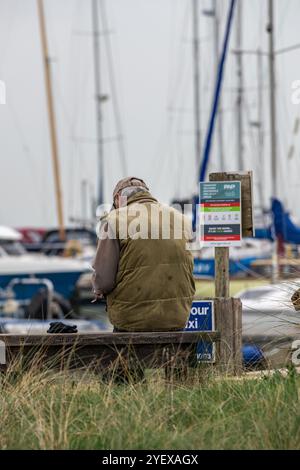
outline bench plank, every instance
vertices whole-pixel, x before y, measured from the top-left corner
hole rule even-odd
[[[167,344],[194,344],[200,341],[214,342],[220,340],[220,334],[217,332],[164,332],[130,333],[110,333],[88,334],[59,334],[37,335],[26,335],[0,334],[0,340],[4,342],[7,346],[56,346],[63,345],[90,346],[104,345],[103,346],[115,345],[146,344],[152,345]]]

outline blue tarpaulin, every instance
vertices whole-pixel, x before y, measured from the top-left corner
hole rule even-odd
[[[275,231],[277,237],[281,237],[285,243],[296,244],[300,244],[300,227],[297,227],[292,221],[288,212],[285,212],[283,205],[278,199],[273,199],[272,204],[272,209]]]

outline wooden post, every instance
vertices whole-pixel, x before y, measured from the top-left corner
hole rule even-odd
[[[253,211],[253,176],[251,171],[247,171],[243,172],[234,172],[228,173],[229,172],[210,173],[209,178],[210,182],[228,181],[239,181],[241,184],[241,204],[242,226],[242,237],[252,237],[254,234]],[[229,297],[229,248],[215,248],[215,293],[216,297]]]
[[[209,180],[213,182],[224,181],[240,181],[241,185],[241,193],[242,225],[242,237],[254,237],[253,205],[253,178],[252,171],[239,172],[241,173],[236,172],[226,173],[228,172],[212,173],[209,176]]]
[[[215,248],[215,297],[220,298],[228,298],[230,294],[230,289],[229,266],[229,248],[224,247],[222,248]]]
[[[214,300],[215,315],[216,329],[220,334],[220,341],[216,345],[216,359],[221,371],[230,374],[239,375],[242,370],[242,304],[240,299],[230,298],[225,299],[218,298]]]

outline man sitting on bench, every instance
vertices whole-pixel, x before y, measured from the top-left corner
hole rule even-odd
[[[132,176],[119,181],[113,192],[113,210],[105,217],[98,234],[99,240],[94,263],[93,286],[96,299],[106,298],[109,318],[114,327],[114,331],[122,332],[171,331],[183,330],[188,319],[195,290],[193,275],[193,259],[188,247],[191,236],[190,222],[178,211],[160,203],[152,196],[143,180]]]

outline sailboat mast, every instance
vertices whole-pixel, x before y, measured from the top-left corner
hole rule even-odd
[[[274,40],[274,5],[273,0],[268,0],[269,23],[268,27],[269,37],[269,59],[270,93],[270,111],[271,133],[271,143],[270,147],[271,153],[271,175],[272,179],[271,183],[272,193],[271,191],[272,197],[277,197],[277,144],[276,127],[277,117],[276,98],[276,94],[275,63]]]
[[[45,78],[47,101],[48,112],[50,131],[54,177],[57,212],[59,228],[59,235],[61,240],[65,240],[65,233],[62,198],[61,179],[60,174],[58,150],[56,133],[55,118],[51,78],[50,59],[48,49],[46,30],[45,21],[43,0],[37,0],[38,11],[40,30],[42,47]]]
[[[243,133],[243,100],[244,86],[243,63],[243,56],[240,52],[236,55],[237,59],[238,88],[237,107],[237,158],[239,170],[244,170],[244,156]],[[243,17],[242,0],[238,0],[237,5],[237,22],[236,37],[237,49],[242,50],[243,44]]]
[[[215,65],[215,74],[217,75],[218,71],[220,50],[220,24],[219,17],[218,13],[217,0],[213,0],[213,5],[212,9],[214,14],[214,43]],[[225,166],[223,148],[223,126],[222,103],[222,98],[220,95],[219,104],[219,110],[217,120],[217,124],[218,146],[219,156],[220,170],[221,172],[225,171]]]
[[[201,130],[200,107],[200,83],[199,60],[199,19],[198,4],[198,0],[192,0],[193,31],[193,56],[194,78],[194,114],[195,136],[195,158],[196,168],[198,169],[200,164],[201,152]]]
[[[93,40],[94,62],[95,86],[96,116],[97,120],[96,130],[97,134],[97,142],[98,164],[98,192],[97,201],[99,205],[103,204],[103,171],[104,167],[103,160],[103,125],[101,103],[101,89],[100,70],[101,72],[100,63],[100,38],[99,21],[98,0],[92,0],[92,11],[93,33]]]
[[[261,198],[261,204],[264,208],[264,180],[265,176],[264,153],[264,136],[263,113],[264,108],[263,103],[263,67],[263,54],[260,48],[257,52],[257,72],[258,94],[257,100],[258,102],[258,160],[260,164],[260,174],[259,183]]]

